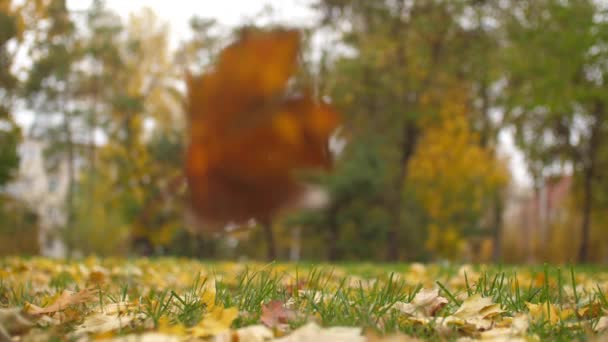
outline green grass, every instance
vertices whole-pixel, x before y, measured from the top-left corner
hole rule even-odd
[[[470,334],[455,328],[448,332],[438,328],[444,318],[453,314],[466,299],[477,294],[490,298],[504,310],[500,320],[521,314],[529,315],[526,303],[554,305],[562,315],[567,309],[575,310],[552,324],[551,310],[547,309],[548,315],[530,319],[527,336],[548,340],[584,340],[594,335],[593,329],[601,317],[608,314],[607,288],[608,274],[599,267],[539,266],[528,267],[508,266],[473,266],[461,269],[461,265],[428,265],[424,266],[364,264],[321,265],[307,264],[245,264],[200,262],[183,259],[165,259],[105,260],[91,259],[67,262],[59,262],[35,258],[28,260],[9,258],[0,260],[0,308],[22,307],[28,303],[44,307],[50,303],[55,295],[66,289],[77,290],[93,286],[98,288],[96,300],[74,306],[70,319],[50,325],[39,324],[27,333],[43,333],[49,338],[59,337],[79,325],[94,311],[111,303],[131,303],[133,313],[142,317],[136,323],[111,332],[116,335],[166,329],[174,325],[187,330],[204,320],[209,309],[203,299],[206,291],[215,292],[215,305],[238,308],[239,315],[232,323],[232,329],[259,324],[263,305],[275,300],[288,304],[298,315],[288,323],[291,331],[313,319],[323,326],[353,326],[382,335],[400,333],[431,340],[454,340],[462,336],[477,337],[477,333]],[[438,288],[440,293],[449,303],[424,325],[411,320],[393,308],[397,302],[410,303],[422,288]],[[103,273],[103,281],[93,284],[92,271]]]

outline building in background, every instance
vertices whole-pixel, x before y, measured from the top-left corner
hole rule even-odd
[[[45,146],[43,142],[30,138],[26,138],[19,147],[20,163],[18,174],[15,180],[7,186],[7,191],[15,197],[21,200],[38,215],[40,253],[45,256],[56,257],[64,257],[66,250],[59,235],[59,231],[66,221],[64,206],[69,184],[68,180],[67,163],[61,163],[55,172],[49,174],[44,164],[44,150]]]
[[[515,246],[521,246],[525,260],[520,261],[535,262],[542,258],[549,246],[551,227],[555,225],[564,223],[568,218],[567,203],[573,183],[573,177],[567,174],[545,178],[536,190],[532,189],[515,189],[510,197],[510,203],[505,213],[504,222],[508,223],[509,234],[517,239]]]

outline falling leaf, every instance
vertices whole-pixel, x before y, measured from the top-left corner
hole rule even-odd
[[[273,328],[278,326],[281,324],[285,324],[294,319],[295,317],[295,312],[292,310],[286,309],[284,304],[278,300],[274,300],[262,306],[262,314],[260,320],[266,327]]]
[[[294,171],[300,169],[328,167],[332,162],[328,147],[330,133],[337,127],[339,120],[337,113],[328,105],[315,101],[306,89],[293,90],[287,84],[297,71],[300,35],[296,30],[270,30],[245,30],[237,41],[221,51],[215,66],[203,75],[190,77],[188,81],[188,110],[190,121],[190,142],[187,154],[186,172],[189,184],[193,208],[200,222],[199,229],[220,229],[230,222],[244,223],[253,218],[264,220],[271,218],[279,209],[298,204],[307,189],[294,178]]]
[[[26,303],[24,310],[28,313],[34,315],[48,314],[64,310],[70,306],[84,303],[89,302],[95,299],[96,289],[90,288],[92,289],[85,289],[78,292],[73,292],[68,290],[64,290],[58,298],[51,304],[46,307],[42,308],[30,303]]]

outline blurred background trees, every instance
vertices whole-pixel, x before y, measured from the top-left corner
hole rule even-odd
[[[286,213],[273,223],[277,253],[282,259],[331,260],[425,260],[598,262],[608,260],[608,218],[608,158],[605,75],[608,62],[606,6],[599,1],[523,1],[433,0],[407,1],[319,0],[309,1],[319,20],[305,29],[305,51],[300,58],[307,69],[297,81],[312,83],[316,94],[329,100],[343,116],[343,124],[332,141],[336,161],[331,173],[302,175],[328,192],[330,202],[322,209]],[[0,249],[5,251],[11,234],[28,232],[36,243],[12,252],[82,255],[168,254],[212,258],[264,258],[264,233],[258,228],[220,234],[193,235],[188,232],[187,191],[183,176],[186,117],[183,112],[185,72],[204,72],[241,27],[223,27],[215,18],[190,18],[191,34],[174,44],[162,15],[147,8],[124,19],[100,0],[91,1],[87,10],[71,10],[64,0],[0,1]],[[508,157],[503,152],[504,137],[512,135],[525,160],[531,180],[530,190],[512,180]],[[21,128],[15,118],[29,113],[34,120]],[[59,240],[61,248],[49,247]]]

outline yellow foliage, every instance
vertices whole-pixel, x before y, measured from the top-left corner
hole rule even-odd
[[[429,237],[426,245],[429,250],[443,257],[455,257],[462,248],[463,241],[461,237],[462,232],[476,220],[479,221],[485,210],[484,206],[492,195],[507,183],[507,171],[491,150],[481,147],[478,136],[471,128],[467,118],[466,93],[461,89],[457,88],[447,94],[438,107],[439,121],[423,121],[423,136],[419,142],[417,150],[408,165],[408,182],[425,210],[430,221],[429,230]],[[424,98],[429,105],[433,102],[432,94]]]
[[[465,242],[458,230],[453,227],[449,226],[441,228],[435,224],[430,224],[428,228],[428,233],[429,235],[425,243],[427,250],[440,252],[443,257],[451,258],[455,258],[461,255],[465,246]]]

